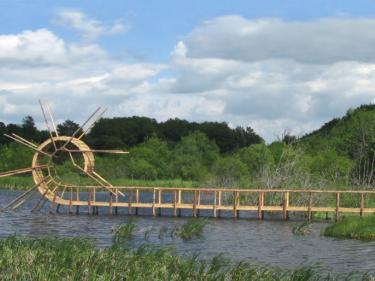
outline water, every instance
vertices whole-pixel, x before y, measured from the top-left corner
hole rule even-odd
[[[294,268],[304,265],[315,265],[320,266],[325,270],[340,272],[375,272],[375,242],[367,242],[352,240],[341,240],[322,236],[321,232],[329,224],[325,223],[313,223],[311,234],[304,236],[297,236],[292,234],[292,229],[295,223],[276,220],[268,220],[260,221],[248,219],[234,220],[227,218],[209,220],[202,237],[186,241],[176,238],[172,238],[169,233],[173,228],[181,225],[189,219],[188,217],[175,218],[171,217],[134,216],[137,225],[132,243],[136,247],[145,243],[145,233],[149,232],[150,236],[147,242],[151,244],[172,247],[178,252],[185,255],[198,254],[202,258],[209,258],[222,253],[233,261],[248,260],[288,268]],[[0,213],[0,237],[6,237],[13,234],[37,237],[49,235],[67,237],[85,236],[90,238],[100,247],[110,246],[112,242],[113,228],[117,225],[128,221],[130,217],[123,214],[116,216],[105,215],[109,213],[101,209],[102,214],[96,216],[83,213],[79,215],[67,215],[66,212],[59,214],[48,214],[48,204],[40,212],[34,213],[29,212],[39,198],[35,198],[15,212]],[[4,206],[17,196],[20,192],[0,190],[0,206]],[[166,229],[163,236],[162,229]]]

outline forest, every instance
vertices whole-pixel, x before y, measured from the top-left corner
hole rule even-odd
[[[170,119],[163,123],[147,117],[102,118],[83,139],[93,148],[106,149],[119,148],[130,151],[129,155],[96,155],[96,169],[114,182],[169,180],[188,182],[208,187],[234,187],[293,188],[370,188],[374,187],[375,153],[375,105],[371,104],[348,110],[345,116],[331,120],[317,130],[303,136],[294,136],[287,133],[268,145],[251,127],[230,128],[227,123],[211,122],[196,123],[178,119]],[[32,116],[26,116],[20,124],[8,124],[0,123],[0,171],[4,171],[29,166],[33,152],[4,137],[3,133],[15,133],[38,144],[49,137],[47,131],[37,130]],[[71,135],[80,126],[70,119],[56,126],[60,135]],[[74,171],[66,164],[59,169],[74,179]]]

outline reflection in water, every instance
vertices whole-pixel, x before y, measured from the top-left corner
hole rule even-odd
[[[316,264],[331,268],[338,272],[349,272],[354,271],[369,272],[375,272],[375,242],[364,242],[352,240],[339,240],[321,236],[321,232],[327,224],[321,223],[313,223],[311,235],[303,236],[292,235],[293,222],[275,221],[260,221],[243,219],[235,221],[230,219],[210,219],[202,237],[188,241],[183,241],[178,238],[173,238],[167,233],[160,238],[160,228],[165,227],[171,230],[175,227],[184,223],[189,218],[185,217],[180,218],[164,217],[139,216],[134,217],[137,225],[132,243],[135,247],[145,243],[145,233],[151,232],[147,243],[172,247],[182,254],[199,254],[201,258],[209,258],[220,253],[235,261],[247,259],[288,268],[292,268],[302,265]],[[100,247],[110,246],[112,242],[112,230],[114,226],[127,221],[129,217],[124,215],[110,216],[103,213],[98,216],[88,215],[84,213],[80,215],[52,214],[47,214],[48,206],[38,213],[29,213],[34,203],[29,202],[16,212],[0,213],[0,237],[6,237],[14,234],[39,237],[48,235],[73,237],[74,236],[82,236],[89,237]],[[17,196],[20,192],[0,190],[0,206],[3,206]]]

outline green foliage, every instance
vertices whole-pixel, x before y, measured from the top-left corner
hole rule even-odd
[[[247,167],[241,160],[236,157],[229,156],[227,157],[222,157],[217,160],[213,166],[212,171],[219,186],[228,186],[234,184],[238,186],[242,179],[249,179],[249,176]]]
[[[166,142],[162,141],[156,137],[152,137],[142,144],[137,146],[130,150],[129,173],[131,177],[147,179],[164,178],[170,177],[171,153],[167,146]],[[142,175],[142,169],[145,169],[146,173]],[[139,177],[140,174],[144,177]]]
[[[327,227],[324,232],[324,235],[334,237],[341,238],[345,238],[365,240],[375,240],[375,215],[365,217],[345,217],[340,221],[333,224]]]
[[[33,154],[33,151],[26,147],[17,143],[12,142],[8,145],[3,145],[5,146],[0,147],[0,171],[4,171],[30,167]]]
[[[59,135],[66,136],[72,136],[75,132],[79,132],[76,134],[79,136],[82,132],[83,131],[79,130],[80,126],[78,124],[71,120],[67,120],[62,123],[57,125],[57,130],[59,134]]]
[[[173,152],[172,160],[172,164],[175,176],[185,179],[200,180],[208,176],[209,167],[219,158],[219,150],[216,144],[208,139],[207,136],[202,133],[198,132],[194,132],[187,136],[182,138],[180,142],[176,146]]]
[[[336,151],[328,148],[322,151],[311,157],[310,162],[310,167],[312,174],[334,182],[339,181],[337,180],[347,181],[350,175],[352,169],[353,163],[348,157],[338,155]]]
[[[130,280],[134,281],[149,280],[169,280],[173,281],[182,280],[190,281],[199,280],[205,281],[224,280],[240,281],[245,280],[289,281],[349,280],[350,275],[346,276],[335,277],[332,273],[328,275],[322,273],[311,267],[304,267],[293,270],[285,270],[271,266],[254,264],[246,262],[232,263],[219,256],[207,261],[200,260],[196,257],[183,257],[164,249],[142,246],[137,249],[115,246],[108,248],[98,249],[87,240],[79,238],[52,238],[30,239],[12,237],[0,240],[0,279],[4,281],[25,280],[47,280],[51,281],[64,280],[70,281],[77,280]],[[357,276],[355,280],[373,280],[371,275]]]
[[[237,154],[240,160],[245,164],[247,168],[247,172],[253,177],[255,177],[262,173],[262,171],[268,169],[273,166],[274,162],[272,155],[267,146],[263,143],[261,144],[257,144],[241,149]]]

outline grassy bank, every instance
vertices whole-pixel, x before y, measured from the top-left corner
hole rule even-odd
[[[326,236],[341,238],[345,238],[365,240],[375,240],[375,215],[365,217],[344,217],[342,220],[331,225],[325,229],[324,234]]]
[[[14,237],[0,240],[0,280],[134,280],[242,280],[340,280],[332,276],[320,275],[315,269],[306,267],[295,270],[283,270],[279,268],[256,265],[244,262],[233,265],[221,257],[217,257],[208,262],[199,260],[195,257],[188,258],[175,255],[170,250],[150,248],[145,246],[135,250],[124,248],[115,244],[112,248],[97,249],[86,240],[76,238],[70,239],[45,238],[32,240]],[[369,276],[362,276],[354,280],[374,280]]]

